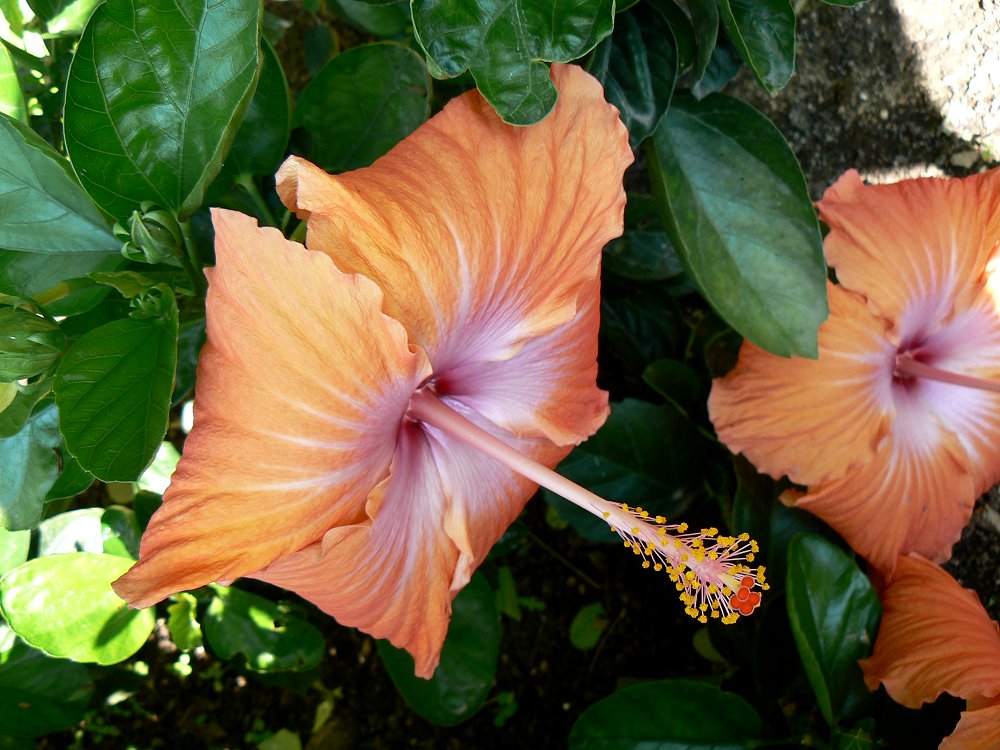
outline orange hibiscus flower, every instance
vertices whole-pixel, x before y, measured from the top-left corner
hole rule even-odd
[[[448,626],[452,600],[541,483],[607,520],[646,565],[668,570],[691,615],[731,620],[758,607],[764,573],[746,567],[756,546],[745,537],[719,537],[716,530],[691,534],[637,508],[606,502],[550,470],[603,423],[608,412],[607,394],[595,387],[601,246],[622,232],[624,170],[632,160],[625,128],[595,79],[576,67],[554,65],[559,104],[543,123],[523,130],[504,124],[476,91],[460,96],[371,167],[334,177],[295,157],[286,162],[276,177],[281,198],[309,223],[306,248],[233,212],[215,212],[217,266],[209,271],[208,338],[199,363],[194,425],[175,476],[142,541],[140,560],[114,587],[133,606],[149,606],[174,592],[247,575],[292,589],[341,621],[410,651],[420,676],[433,674]]]
[[[861,662],[868,688],[875,691],[881,682],[895,701],[911,708],[934,701],[944,692],[966,700],[968,705],[954,732],[941,743],[940,750],[996,750],[1000,736],[1000,627],[987,614],[975,593],[961,587],[944,569],[917,555],[900,557],[891,581],[882,593],[883,617],[872,657]]]
[[[889,573],[899,555],[914,551],[939,562],[948,558],[978,495],[1000,478],[1000,397],[994,393],[1000,373],[1000,323],[992,269],[1000,240],[1000,169],[964,179],[921,179],[880,186],[865,186],[856,172],[847,172],[818,203],[821,218],[831,227],[825,242],[825,258],[836,271],[839,284],[829,284],[830,318],[820,327],[818,360],[779,358],[745,342],[734,370],[714,383],[708,407],[718,435],[733,452],[745,454],[761,471],[809,487],[804,495],[788,493],[787,499],[823,518],[876,567]]]

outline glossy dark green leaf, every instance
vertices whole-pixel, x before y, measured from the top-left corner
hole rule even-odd
[[[50,34],[65,35],[77,35],[82,32],[91,14],[101,0],[29,0],[28,4],[36,14],[46,22],[46,29]]]
[[[778,130],[751,106],[717,93],[699,101],[678,95],[654,136],[647,141],[652,184],[660,204],[665,226],[691,277],[713,308],[736,330],[762,348],[782,356],[817,356],[817,330],[827,316],[826,272],[818,223],[799,164]]]
[[[612,404],[612,412],[604,426],[590,439],[576,448],[558,467],[558,472],[607,499],[641,506],[671,519],[687,506],[701,481],[700,469],[705,445],[695,426],[669,405],[656,405],[632,399]],[[619,541],[604,521],[545,490],[546,501],[557,506],[559,514],[587,538],[602,541]]]
[[[725,692],[710,684],[685,680],[667,680],[629,686],[586,708],[572,728],[569,738],[569,750],[743,750],[754,746],[753,742],[761,733],[761,720],[752,706],[736,694]]]
[[[717,0],[721,20],[728,36],[761,85],[768,91],[774,93],[786,85],[794,72],[795,52],[795,15],[790,0]]]
[[[658,393],[688,415],[695,413],[697,409],[703,408],[705,396],[701,382],[695,370],[682,362],[672,359],[661,359],[653,362],[643,372],[642,377],[645,382]]]
[[[584,606],[576,614],[571,622],[569,635],[570,641],[575,648],[582,650],[588,650],[594,648],[598,643],[608,624],[607,617],[604,607],[599,601]]]
[[[172,406],[178,405],[190,394],[194,387],[196,379],[197,365],[201,349],[206,339],[206,327],[204,318],[182,322],[179,330],[178,345],[178,360],[175,386],[172,401]]]
[[[112,591],[111,584],[131,567],[134,561],[123,557],[85,552],[37,557],[11,571],[0,582],[0,610],[11,628],[29,644],[53,656],[106,665],[120,662],[132,655],[144,644],[156,622],[153,608],[133,610]]]
[[[35,737],[71,727],[81,720],[93,692],[94,686],[85,667],[67,660],[52,658],[25,643],[0,621],[0,735],[10,735],[16,737]]]
[[[433,677],[427,680],[414,676],[414,659],[406,652],[394,647],[386,641],[378,641],[379,653],[396,688],[415,712],[434,724],[445,726],[454,725],[471,717],[481,708],[493,684],[499,654],[500,636],[500,622],[494,592],[481,574],[476,573],[454,600],[451,620],[438,667]]]
[[[691,94],[699,100],[711,94],[723,91],[729,82],[738,74],[742,67],[742,61],[739,55],[725,38],[720,38],[712,53],[711,58],[703,76],[691,86]]]
[[[285,154],[290,132],[291,102],[287,83],[281,63],[272,47],[265,42],[263,46],[263,57],[259,83],[223,166],[223,175],[270,175],[276,171]]]
[[[80,465],[72,456],[63,444],[59,450],[62,466],[60,475],[56,482],[46,495],[46,502],[74,497],[86,491],[95,481],[95,477],[85,470]]]
[[[683,273],[683,267],[666,233],[662,231],[637,230],[627,231],[620,238],[608,244],[603,253],[604,268],[619,276],[640,281],[655,281],[673,278]]]
[[[0,40],[0,113],[27,124],[28,120],[27,109],[17,74],[17,70],[10,52],[4,43]]]
[[[687,6],[689,10],[695,37],[696,55],[692,65],[691,80],[692,87],[701,82],[706,73],[716,48],[720,25],[719,10],[716,4],[716,0],[690,0]]]
[[[678,74],[686,73],[692,66],[696,52],[695,41],[695,33],[689,17],[678,5],[674,0],[645,0],[646,4],[656,9],[669,25],[676,45],[678,61]],[[620,12],[621,4],[616,2],[616,13]]]
[[[31,538],[30,530],[10,531],[0,527],[0,578],[4,575],[7,571],[19,565],[27,560]]]
[[[620,110],[621,117],[629,132],[630,145],[635,148],[653,132],[669,105],[677,75],[678,64],[676,47],[670,26],[660,13],[646,6],[641,6],[630,13],[619,17],[612,36],[602,42],[595,50],[587,65],[587,70],[603,84],[606,99]]]
[[[174,595],[175,601],[168,606],[168,618],[167,625],[173,643],[182,651],[190,651],[202,645],[203,637],[200,624],[197,619],[197,600],[193,595],[183,592]]]
[[[367,166],[419,126],[429,115],[430,80],[423,62],[412,50],[395,43],[383,42],[355,48],[339,54],[325,66],[300,94],[295,114],[295,125],[304,127],[309,134],[310,156],[319,166],[332,171],[343,171]]]
[[[372,3],[361,0],[329,0],[333,11],[352,25],[372,35],[386,37],[398,35],[405,31],[410,26],[410,3],[406,0],[393,0],[389,2]]]
[[[47,494],[59,476],[59,448],[62,442],[58,429],[58,412],[54,405],[50,404],[33,414],[16,434],[0,440],[0,526],[9,530],[20,530],[33,528],[40,520]]]
[[[260,58],[258,45],[262,8],[258,0],[223,0],[211,4],[202,0],[155,0],[138,4],[127,0],[106,0],[94,13],[80,41],[67,81],[64,128],[67,150],[84,187],[104,210],[123,221],[145,199],[186,217],[201,204],[205,189],[218,173],[256,86]]]
[[[128,262],[118,253],[41,253],[0,250],[0,293],[32,298],[50,314],[63,316],[76,315],[91,309],[107,294],[107,290],[84,278],[87,274],[97,271],[113,271]]]
[[[673,356],[677,348],[681,346],[687,331],[672,299],[662,285],[651,288],[628,288],[618,291],[609,282],[606,286],[601,305],[601,336],[608,354],[613,356],[619,372],[626,377],[632,377],[637,380],[645,368],[655,360]]]
[[[121,243],[115,239],[105,218],[76,180],[68,162],[24,124],[0,113],[0,248],[39,253],[117,253]]]
[[[874,588],[855,562],[837,546],[818,535],[800,534],[793,539],[788,549],[788,569],[786,587],[788,614],[798,651],[824,717],[831,726],[865,707],[872,701],[872,695],[865,686],[858,660],[870,656],[881,617],[881,606]]]
[[[518,125],[530,125],[543,119],[555,104],[557,93],[550,79],[547,62],[568,62],[584,55],[611,33],[614,25],[614,0],[546,0],[542,2],[483,0],[412,0],[413,21],[417,39],[427,55],[432,74],[440,78],[450,78],[470,70],[479,89],[505,122]]]
[[[302,671],[312,669],[321,661],[325,648],[322,634],[311,624],[289,613],[287,608],[262,597],[231,587],[211,585],[215,595],[209,605],[202,625],[205,638],[215,653],[222,659],[228,659],[243,653],[248,669],[259,672]]]
[[[67,345],[66,338],[56,322],[37,314],[26,308],[0,306],[0,382],[10,383],[15,381],[32,378],[49,370],[63,354]]]
[[[62,415],[60,426],[70,452],[88,472],[105,481],[135,481],[153,458],[165,435],[176,364],[178,327],[176,307],[171,296],[163,301],[168,308],[164,317],[119,320],[102,326],[86,334],[70,347],[56,371],[54,390]]]

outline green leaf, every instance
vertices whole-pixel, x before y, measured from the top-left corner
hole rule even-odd
[[[568,62],[584,55],[611,33],[614,25],[614,0],[546,0],[542,2],[483,0],[411,0],[415,35],[427,56],[432,74],[439,78],[455,77],[469,69],[483,95],[504,121],[517,125],[530,125],[543,119],[553,108],[557,96],[546,62]]]
[[[227,175],[271,175],[276,171],[285,154],[290,132],[291,102],[288,86],[281,63],[270,44],[264,42],[262,64],[259,83],[231,147],[223,169],[223,179]]]
[[[106,296],[107,290],[95,285],[83,277],[94,271],[112,271],[127,263],[119,253],[41,253],[0,250],[0,293],[33,299],[51,315],[77,315],[90,309]]]
[[[569,634],[570,640],[574,647],[581,650],[588,650],[594,648],[599,641],[608,624],[604,606],[599,602],[584,605],[576,614],[571,622]]]
[[[57,323],[24,308],[0,306],[0,381],[7,383],[34,377],[49,370],[59,360],[66,348],[67,342]]]
[[[86,470],[104,481],[135,481],[152,460],[165,435],[177,357],[177,311],[171,295],[165,317],[118,320],[90,331],[72,345],[57,369],[54,384],[56,400],[63,415],[60,426],[70,452]]]
[[[705,76],[716,50],[720,23],[719,10],[716,4],[716,0],[692,0],[687,4],[691,15],[692,27],[695,35],[696,55],[692,65],[691,78],[691,84],[692,88],[699,84]]]
[[[201,627],[197,619],[197,600],[193,595],[183,592],[174,595],[175,601],[168,606],[168,627],[172,641],[179,650],[187,652],[202,645],[203,639]]]
[[[31,538],[30,530],[10,531],[0,527],[0,578],[7,572],[27,560]]]
[[[215,595],[208,607],[203,624],[204,636],[215,653],[224,660],[230,659],[242,652],[249,670],[259,672],[304,671],[315,667],[322,659],[325,647],[322,634],[311,624],[289,613],[288,607],[239,589],[212,584],[211,588]]]
[[[101,0],[28,0],[28,4],[36,14],[46,22],[46,30],[51,34],[74,36],[82,32],[91,14]]]
[[[103,541],[101,518],[104,512],[102,508],[84,508],[54,515],[38,525],[38,542],[37,557],[80,552],[103,553]]]
[[[28,118],[27,109],[17,74],[16,66],[10,52],[4,43],[0,41],[0,112],[28,125]]]
[[[829,4],[838,6],[843,7],[853,7],[861,4],[869,0],[822,0]]]
[[[168,441],[164,441],[157,450],[153,461],[140,477],[138,481],[139,490],[150,492],[162,495],[169,485],[171,477],[175,471],[180,455],[175,446]]]
[[[0,582],[0,609],[12,629],[28,643],[53,656],[106,665],[118,663],[135,653],[145,642],[155,624],[155,609],[133,610],[111,590],[111,583],[125,573],[133,564],[132,560],[112,555],[79,552],[36,558],[10,571]]]
[[[0,734],[18,737],[34,737],[69,728],[81,720],[93,691],[94,686],[85,667],[67,660],[52,658],[25,643],[0,621]]]
[[[395,36],[405,31],[410,24],[410,3],[406,0],[376,3],[370,3],[363,0],[329,0],[333,11],[352,25],[372,35],[384,37]]]
[[[145,199],[186,217],[201,204],[205,190],[218,173],[255,89],[260,61],[258,42],[261,24],[262,4],[256,0],[159,0],[137,3],[127,0],[106,0],[94,13],[80,41],[66,84],[65,145],[83,185],[102,208],[122,221]]]
[[[628,130],[630,145],[635,148],[652,133],[668,108],[677,75],[678,63],[676,47],[670,26],[660,13],[646,6],[641,6],[632,12],[619,17],[613,35],[598,46],[585,68],[603,84],[607,101],[617,107]]]
[[[870,656],[881,617],[881,608],[878,597],[870,582],[854,561],[837,546],[818,535],[798,534],[788,547],[787,599],[788,615],[800,656],[824,717],[831,726],[871,704],[872,695],[865,686],[858,660]]]
[[[180,404],[190,393],[194,388],[200,351],[206,340],[206,322],[204,318],[200,318],[183,322],[179,328],[178,345],[178,358],[176,378],[172,400],[172,407]]]
[[[93,483],[95,478],[81,466],[69,453],[64,444],[59,449],[62,465],[61,473],[58,479],[46,495],[46,502],[75,497],[88,489]]]
[[[687,506],[701,482],[701,470],[693,470],[703,462],[704,441],[693,425],[669,405],[656,405],[632,399],[613,404],[611,415],[597,434],[576,448],[557,468],[560,473],[606,499],[647,507],[651,512],[671,517]],[[545,490],[545,500],[556,506],[560,514],[587,538],[599,541],[619,541],[604,521]]]
[[[621,277],[641,281],[654,281],[672,278],[682,273],[683,268],[675,250],[664,231],[625,231],[622,237],[607,244],[603,254],[604,268]]]
[[[651,178],[667,230],[692,279],[716,311],[737,331],[762,348],[782,356],[818,356],[817,330],[827,316],[826,270],[818,224],[799,164],[778,130],[751,106],[717,93],[699,101],[689,97],[676,97],[655,135],[647,142]]]
[[[710,94],[723,91],[729,82],[738,74],[742,67],[742,61],[738,54],[725,38],[720,38],[712,53],[711,58],[703,76],[691,86],[691,94],[697,99],[702,99]]]
[[[624,376],[639,375],[649,364],[658,359],[674,356],[688,333],[675,304],[664,287],[660,285],[643,288],[631,283],[619,289],[608,278],[601,304],[601,337],[609,344],[604,347],[615,359],[618,364],[617,370]]]
[[[414,660],[408,653],[394,647],[386,641],[378,641],[379,653],[393,682],[410,707],[422,717],[437,725],[450,726],[468,719],[481,708],[493,684],[499,654],[500,622],[493,592],[483,576],[477,572],[454,600],[451,623],[444,643],[439,666],[429,681],[414,676]]]
[[[750,67],[761,86],[771,93],[777,92],[786,85],[794,72],[795,52],[795,14],[789,0],[717,0],[721,19],[728,36],[744,60]]]
[[[415,52],[399,44],[383,42],[355,48],[337,55],[319,72],[300,94],[295,114],[295,125],[304,127],[309,134],[310,156],[319,166],[332,171],[345,171],[369,165],[415,129],[429,116],[430,81],[424,63]]]
[[[101,530],[104,553],[135,559],[139,558],[139,545],[142,532],[136,514],[132,509],[121,506],[113,506],[104,510],[101,516]]]
[[[47,494],[59,476],[59,449],[62,442],[58,430],[58,411],[54,405],[50,404],[35,413],[16,434],[0,440],[0,526],[9,530],[31,529],[39,522]]]
[[[666,680],[627,687],[592,705],[582,713],[570,732],[569,750],[742,750],[753,746],[752,742],[761,733],[761,719],[751,705],[738,696],[705,683],[683,680]]]
[[[685,414],[691,414],[697,409],[703,409],[705,395],[698,375],[691,367],[679,361],[671,359],[661,359],[653,362],[643,372],[642,378],[653,389]]]
[[[16,384],[17,392],[14,399],[0,414],[0,440],[12,437],[22,430],[30,417],[36,405],[49,393],[51,386],[51,379],[46,379],[24,386]]]
[[[117,253],[121,243],[114,238],[104,217],[77,182],[67,161],[24,124],[0,113],[0,248],[41,253]]]

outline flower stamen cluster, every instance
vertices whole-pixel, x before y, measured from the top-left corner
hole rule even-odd
[[[688,532],[688,524],[667,524],[663,515],[652,516],[646,510],[623,503],[619,505],[609,503],[602,516],[612,530],[623,540],[624,546],[642,559],[642,567],[665,572],[676,587],[687,614],[702,623],[707,623],[710,617],[730,625],[741,617],[752,614],[761,604],[761,591],[769,589],[763,565],[754,569],[746,563],[753,563],[759,545],[745,533],[734,536],[721,535],[716,527],[703,528],[696,532]]]

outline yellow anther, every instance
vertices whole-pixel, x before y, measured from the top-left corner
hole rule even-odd
[[[604,512],[603,513],[603,517],[604,519],[608,519],[610,516],[610,512],[606,511]]]
[[[648,518],[649,514],[648,511],[643,510],[638,514],[643,518]]]
[[[739,534],[737,538],[741,541],[744,542],[749,541],[750,538],[748,533],[744,532],[744,533]]]
[[[638,527],[634,527],[631,532],[633,536],[634,535],[638,535],[640,532],[640,528]]]
[[[644,560],[642,564],[642,568],[647,569],[651,566],[649,560]]]
[[[707,616],[703,615],[702,615],[698,617],[698,621],[703,624],[707,623],[709,621],[708,620]]]
[[[629,511],[629,507],[628,504],[623,502],[622,504],[621,502],[621,509],[626,512]]]
[[[752,553],[747,553],[746,558],[749,562],[753,562],[756,556]]]
[[[662,515],[658,515],[655,517],[655,521],[660,524],[664,523],[666,522],[666,518]]]
[[[686,532],[688,528],[688,524],[686,523],[682,523],[678,525],[677,530],[680,533],[684,533]]]
[[[657,562],[654,566],[654,571],[660,572],[663,568],[662,564],[658,563]]]

